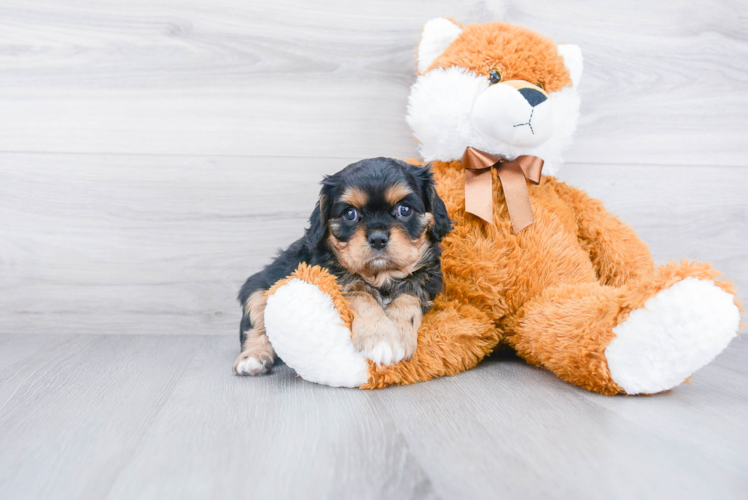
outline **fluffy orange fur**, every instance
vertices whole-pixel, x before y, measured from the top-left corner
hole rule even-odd
[[[554,92],[571,84],[571,79],[562,57],[558,55],[555,43],[549,38],[522,27],[506,23],[491,22],[464,26],[462,34],[435,60],[427,70],[457,66],[468,69],[478,74],[487,76],[491,70],[500,71],[503,81],[514,80],[523,80],[541,87],[549,92]],[[498,59],[486,58],[487,53],[502,55]]]

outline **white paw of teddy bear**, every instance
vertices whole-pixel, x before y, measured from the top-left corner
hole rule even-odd
[[[351,332],[345,325],[333,303],[331,297],[316,286],[299,279],[292,279],[268,297],[264,318],[267,334],[278,356],[304,379],[311,382],[337,387],[359,387],[367,382],[369,365],[364,356],[355,348],[351,338]]]
[[[634,310],[625,321],[613,329],[616,336],[606,348],[605,354],[611,375],[615,382],[629,394],[651,394],[670,389],[682,383],[695,372],[713,360],[736,336],[740,321],[740,314],[733,297],[710,281],[689,277],[656,294],[645,303],[643,308]]]

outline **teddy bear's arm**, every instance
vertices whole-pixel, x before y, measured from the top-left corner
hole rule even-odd
[[[355,315],[334,276],[318,266],[301,265],[293,274],[277,283],[267,293],[267,305],[265,311],[266,332],[278,355],[305,380],[333,386],[373,388],[424,381],[440,376],[455,374],[473,367],[496,347],[500,339],[500,332],[489,316],[474,305],[440,295],[435,299],[433,308],[424,317],[418,333],[418,342],[413,359],[389,365],[376,365],[357,350],[351,338],[351,328]]]
[[[471,304],[449,298],[445,294],[437,297],[433,307],[424,317],[418,333],[418,342],[414,356],[411,360],[388,365],[380,365],[370,364],[367,383],[361,386],[365,389],[381,388],[392,384],[408,384],[425,381],[442,376],[451,376],[474,367],[487,355],[491,353],[500,340],[501,334],[495,324],[487,314]]]
[[[648,247],[636,234],[632,228],[607,211],[601,202],[590,197],[583,191],[556,180],[555,188],[560,198],[572,207],[576,215],[580,240],[588,252],[602,284],[612,286],[619,286],[654,274],[654,262]]]

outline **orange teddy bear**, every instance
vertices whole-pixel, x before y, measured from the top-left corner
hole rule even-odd
[[[442,241],[444,288],[418,330],[418,347],[412,359],[387,366],[376,365],[356,351],[349,336],[352,313],[334,278],[323,270],[302,265],[292,276],[276,284],[268,293],[265,320],[266,331],[279,356],[303,378],[328,385],[371,388],[418,382],[471,369],[500,344],[509,346],[530,363],[547,368],[564,380],[603,394],[657,393],[678,385],[720,353],[736,335],[741,317],[734,286],[708,264],[684,261],[655,268],[650,251],[631,229],[583,192],[551,177],[561,164],[561,153],[570,144],[578,116],[582,57],[578,46],[561,45],[525,28],[498,22],[464,26],[441,17],[426,24],[418,50],[418,77],[410,93],[407,120],[420,144],[422,158],[431,164],[438,189],[455,227]]]

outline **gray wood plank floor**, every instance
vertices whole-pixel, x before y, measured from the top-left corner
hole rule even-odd
[[[232,376],[229,367],[236,353],[236,338],[223,336],[65,335],[7,335],[0,337],[0,499],[69,498],[613,498],[744,498],[748,482],[748,405],[744,389],[748,381],[748,351],[744,342],[735,342],[722,356],[695,376],[692,383],[655,397],[607,397],[583,391],[513,357],[497,354],[470,372],[424,384],[373,391],[336,389],[305,382],[282,364],[265,376],[246,380]]]
[[[509,355],[496,355],[468,373],[423,384],[375,391],[340,390],[305,383],[283,364],[259,379],[238,379],[229,370],[238,349],[236,292],[241,282],[300,234],[315,200],[320,178],[362,157],[415,157],[416,147],[404,119],[408,88],[414,80],[414,51],[422,24],[435,16],[451,16],[464,22],[503,19],[583,47],[582,117],[561,178],[588,191],[637,230],[660,262],[683,257],[709,261],[748,291],[748,4],[738,0],[697,0],[563,3],[551,0],[429,1],[256,0],[40,1],[0,1],[0,499],[118,498],[745,498],[748,490],[748,354],[744,335],[688,384],[654,397],[604,397],[575,388]]]

